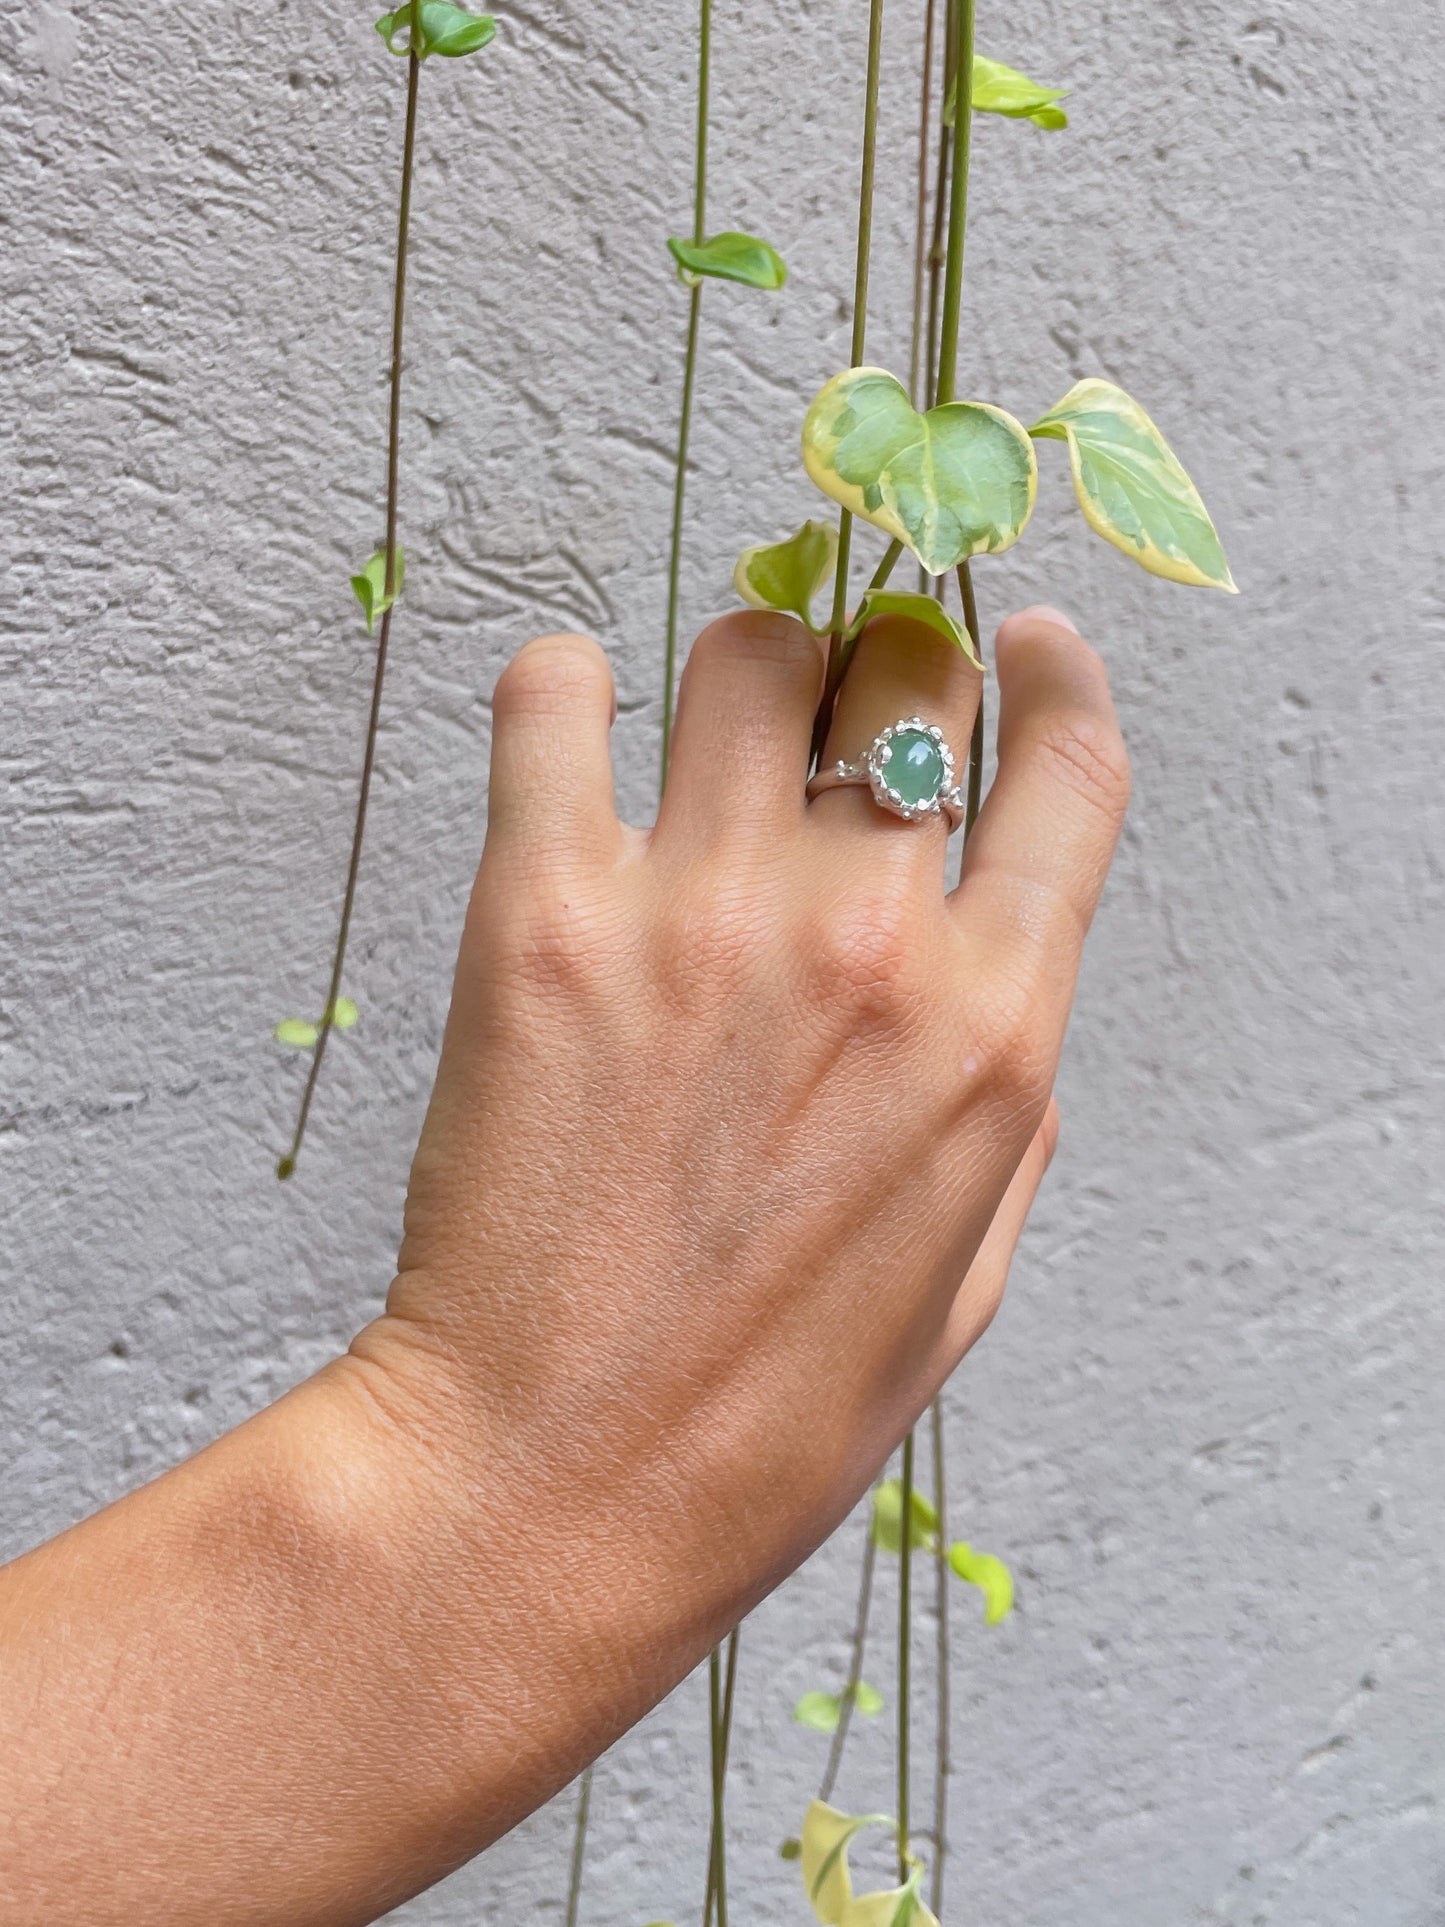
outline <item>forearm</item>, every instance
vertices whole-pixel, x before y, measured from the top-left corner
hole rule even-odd
[[[370,1365],[344,1361],[185,1465],[9,1567],[0,1579],[0,1914],[11,1927],[262,1923],[306,1927],[368,1921],[478,1850],[551,1793],[693,1664],[715,1629],[700,1624],[695,1586],[649,1587],[645,1557],[615,1558],[566,1519],[565,1499],[529,1481],[501,1452],[468,1469],[452,1437],[372,1393]]]

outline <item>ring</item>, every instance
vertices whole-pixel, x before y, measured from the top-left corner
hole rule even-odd
[[[953,832],[965,819],[965,795],[956,782],[954,757],[940,729],[915,716],[899,720],[882,731],[860,759],[819,770],[807,783],[806,794],[809,800],[826,790],[849,786],[869,786],[876,804],[909,822],[942,815]]]

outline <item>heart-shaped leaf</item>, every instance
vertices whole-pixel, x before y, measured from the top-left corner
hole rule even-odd
[[[900,1554],[902,1547],[903,1490],[901,1480],[889,1479],[881,1482],[874,1491],[871,1525],[872,1539],[881,1551]],[[938,1514],[932,1503],[915,1486],[911,1493],[911,1544],[914,1549],[932,1550],[937,1548]]]
[[[486,46],[495,36],[497,23],[492,16],[475,14],[449,0],[421,0],[419,5],[405,4],[382,16],[375,24],[389,51],[402,57],[414,50],[421,60],[435,54],[453,58],[463,57]],[[413,47],[414,14],[419,16],[419,31]]]
[[[848,632],[849,641],[860,632],[864,624],[875,616],[902,615],[931,627],[959,648],[976,667],[983,668],[966,629],[933,597],[918,593],[870,589],[864,593]]]
[[[853,1898],[846,1850],[857,1833],[872,1825],[896,1826],[887,1815],[871,1814],[857,1816],[844,1813],[817,1799],[809,1805],[801,1832],[801,1871],[808,1896],[821,1927],[836,1927]]]
[[[395,552],[395,571],[393,592],[389,597],[385,592],[385,550],[378,551],[369,559],[360,573],[350,578],[350,583],[365,616],[368,633],[372,632],[376,620],[394,604],[404,585],[405,561],[403,552],[399,546]]]
[[[770,545],[757,545],[744,550],[735,565],[733,580],[737,593],[748,605],[796,614],[809,628],[815,628],[811,607],[814,596],[835,572],[838,542],[837,531],[831,524],[808,520],[786,541]]]
[[[1029,120],[1039,127],[1050,131],[1068,126],[1068,115],[1054,103],[1067,96],[1067,91],[1044,86],[1015,69],[976,53],[973,62],[972,106],[975,112],[993,113],[1004,117]],[[956,109],[956,86],[950,85],[945,103],[944,120],[946,125],[954,125]]]
[[[1028,431],[1033,436],[1067,441],[1076,495],[1086,520],[1095,531],[1151,573],[1186,584],[1238,593],[1215,528],[1193,483],[1144,409],[1123,390],[1099,378],[1081,380]]]
[[[1023,426],[1001,409],[982,403],[954,402],[918,414],[901,383],[884,369],[861,367],[837,375],[818,393],[805,418],[802,441],[805,467],[816,485],[840,504],[905,543],[930,574],[941,574],[973,554],[1002,552],[1016,542],[1033,508],[1037,463]]]
[[[998,1624],[1012,1611],[1014,1602],[1014,1584],[1011,1572],[1004,1562],[991,1554],[977,1552],[966,1542],[960,1541],[950,1546],[947,1557],[950,1567],[959,1578],[979,1588],[984,1595],[986,1624]]]
[[[678,266],[680,278],[688,285],[695,285],[701,278],[719,278],[770,291],[779,289],[786,283],[787,271],[782,258],[770,244],[756,236],[729,230],[699,242],[672,237],[667,244]]]

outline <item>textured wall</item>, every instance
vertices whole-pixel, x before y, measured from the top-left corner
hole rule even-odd
[[[1050,448],[1041,511],[1023,549],[978,571],[987,616],[1042,594],[1074,608],[1113,664],[1139,795],[1089,960],[1062,1086],[1066,1135],[1002,1318],[948,1395],[961,1524],[1017,1566],[1022,1609],[994,1634],[960,1601],[954,1918],[1041,1927],[1436,1927],[1445,1917],[1442,1537],[1440,988],[1441,481],[1440,12],[1412,0],[1115,0],[1105,6],[983,4],[980,45],[1077,89],[1071,133],[979,125],[963,370],[967,388],[1029,415],[1086,371],[1124,381],[1170,431],[1216,513],[1244,592],[1238,602],[1149,581],[1083,532]],[[403,530],[414,569],[397,641],[350,981],[366,1018],[332,1053],[301,1181],[282,1192],[271,1178],[303,1067],[268,1041],[276,1017],[318,1004],[342,869],[369,665],[344,578],[378,536],[389,248],[402,87],[361,6],[186,7],[167,0],[0,0],[5,700],[3,1278],[0,1319],[0,1546],[15,1551],[167,1465],[298,1379],[376,1309],[388,1279],[405,1173],[439,1042],[451,955],[481,833],[491,685],[501,661],[539,626],[594,628],[615,652],[624,801],[645,816],[654,779],[664,546],[684,304],[660,244],[687,221],[692,29],[684,0],[526,0],[481,61],[427,70],[417,198]],[[816,507],[793,455],[805,398],[845,358],[864,12],[857,0],[719,1],[714,215],[775,238],[795,272],[784,297],[709,290],[688,554],[688,623],[728,605],[730,557]],[[821,1744],[788,1724],[792,1696],[837,1674],[852,1594],[856,1527],[762,1610],[747,1637],[737,1752],[735,1914],[745,1922],[806,1916],[775,1845],[812,1787]],[[623,1926],[696,1909],[703,1835],[702,1692],[690,1682],[603,1766],[588,1921]],[[417,1924],[559,1918],[569,1811],[562,1803],[396,1919]],[[905,357],[914,0],[892,3],[872,350]],[[890,1799],[884,1740],[861,1747],[840,1791],[862,1805]]]

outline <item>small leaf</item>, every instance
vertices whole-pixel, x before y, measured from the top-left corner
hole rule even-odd
[[[881,1551],[898,1554],[902,1549],[903,1494],[901,1480],[889,1479],[880,1483],[874,1491],[871,1530],[874,1542]],[[915,1486],[911,1494],[911,1546],[915,1549],[936,1550],[938,1542],[938,1515],[932,1503]]]
[[[675,237],[669,238],[667,245],[677,263],[680,277],[688,286],[695,285],[701,278],[719,278],[770,291],[782,288],[787,278],[786,266],[777,251],[763,239],[742,232],[728,231],[713,236],[700,243]]]
[[[892,614],[907,616],[932,628],[956,645],[976,667],[982,667],[966,628],[933,597],[918,593],[870,589],[863,595],[848,631],[849,639],[857,635],[865,623],[874,617]]]
[[[820,587],[834,575],[839,537],[832,524],[808,520],[785,542],[746,548],[738,558],[733,578],[736,591],[748,605],[793,613],[817,633],[812,617],[812,601]]]
[[[1193,483],[1144,409],[1123,390],[1099,378],[1081,380],[1028,431],[1033,436],[1067,441],[1076,495],[1087,522],[1095,531],[1151,573],[1186,584],[1237,591],[1214,526]]]
[[[793,1718],[799,1724],[812,1731],[830,1734],[836,1731],[841,1719],[843,1706],[851,1696],[858,1713],[872,1717],[882,1710],[884,1703],[881,1693],[865,1682],[859,1681],[855,1692],[847,1688],[840,1694],[832,1694],[821,1691],[810,1692],[802,1696],[793,1708]]]
[[[1032,511],[1037,471],[1031,443],[1022,426],[1003,410],[986,404],[954,402],[918,414],[901,383],[884,369],[863,367],[846,370],[826,384],[810,406],[803,428],[803,459],[810,477],[825,494],[906,544],[929,573],[939,575],[974,554],[1002,552],[1016,542]]]
[[[414,49],[421,60],[435,54],[455,58],[462,57],[485,47],[496,34],[496,21],[492,16],[475,14],[449,0],[421,0],[415,10],[420,16],[420,34]],[[412,51],[413,5],[406,4],[381,17],[375,24],[390,52],[402,57]]]
[[[972,106],[975,112],[993,113],[1004,117],[1029,120],[1042,129],[1056,130],[1068,126],[1068,115],[1054,104],[1067,95],[1067,91],[1043,86],[1015,69],[976,53],[973,62]],[[949,87],[944,110],[944,123],[952,127],[956,113],[956,86],[956,82]]]
[[[782,1842],[779,1851],[780,1858],[785,1861],[792,1862],[800,1859],[802,1851],[801,1840],[791,1837]]]
[[[352,1029],[359,1020],[359,1011],[357,1005],[350,998],[338,997],[333,1008],[331,1021],[334,1028],[344,1031]]]
[[[967,1542],[960,1541],[950,1546],[947,1557],[950,1567],[959,1578],[979,1588],[984,1595],[986,1624],[999,1624],[1014,1608],[1014,1584],[1011,1572],[1003,1561],[991,1554],[975,1552]]]
[[[360,573],[350,578],[351,587],[364,613],[369,634],[373,631],[375,621],[393,605],[403,589],[405,574],[405,556],[399,545],[395,551],[395,575],[392,595],[385,594],[386,555],[384,550],[377,551],[368,561]]]
[[[277,1024],[273,1034],[277,1042],[297,1048],[308,1049],[314,1046],[319,1036],[318,1026],[307,1021],[289,1017]]]

